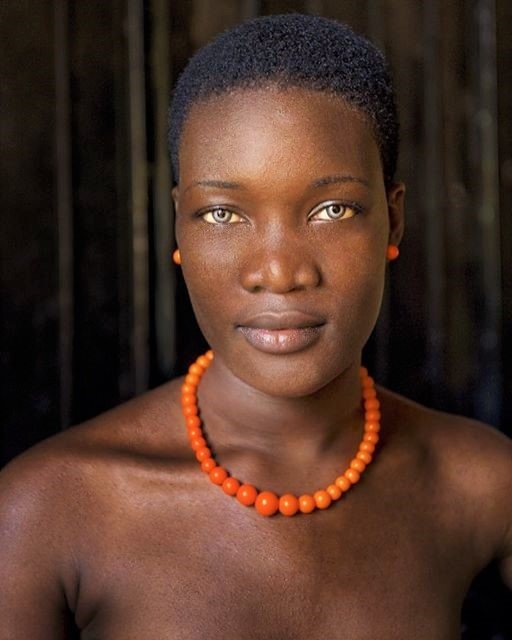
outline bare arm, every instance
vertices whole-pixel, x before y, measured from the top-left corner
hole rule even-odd
[[[475,569],[478,573],[488,564],[495,561],[499,563],[504,583],[512,589],[512,440],[492,427],[475,421],[457,417],[451,417],[443,431],[442,450],[444,455],[442,465],[450,473],[445,485],[455,487],[467,514],[467,525],[473,536],[476,561]]]
[[[499,556],[500,562],[500,571],[504,582],[512,591],[512,440],[504,442],[500,454],[501,471],[503,475],[502,482],[500,482],[497,493],[497,502],[501,507],[501,520],[503,535]]]
[[[66,526],[64,519],[65,507],[62,492],[62,480],[52,463],[51,457],[29,453],[6,467],[0,475],[0,640],[57,640],[66,638],[68,613],[67,596],[73,581],[73,565],[68,549]]]
[[[508,523],[506,525],[504,540],[504,550],[501,558],[500,567],[500,571],[504,582],[512,591],[512,471],[509,476],[507,507],[506,515],[508,519]]]

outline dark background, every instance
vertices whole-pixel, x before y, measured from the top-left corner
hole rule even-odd
[[[117,404],[181,372],[204,346],[192,316],[184,287],[169,258],[173,247],[170,170],[166,149],[166,109],[173,82],[193,51],[221,30],[251,16],[292,11],[316,13],[343,20],[378,44],[388,56],[395,78],[402,129],[402,148],[398,176],[407,183],[407,228],[399,260],[391,269],[381,319],[366,351],[366,362],[380,383],[431,406],[478,418],[512,434],[512,362],[509,357],[512,325],[512,122],[512,3],[507,0],[292,0],[178,0],[0,0],[0,186],[1,226],[0,465],[39,440]],[[465,639],[512,639],[511,603],[492,568],[478,580],[464,607]]]

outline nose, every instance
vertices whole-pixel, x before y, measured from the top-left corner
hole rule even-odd
[[[278,239],[274,239],[271,244],[252,248],[243,268],[241,276],[242,285],[247,291],[254,292],[265,290],[272,293],[281,294],[299,290],[317,287],[321,281],[321,273],[309,247],[305,249],[292,239],[291,234],[284,235]]]

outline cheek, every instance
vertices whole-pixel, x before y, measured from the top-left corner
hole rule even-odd
[[[366,343],[376,323],[380,310],[384,291],[385,277],[385,263],[382,259],[380,263],[372,262],[372,269],[366,268],[363,273],[358,274],[357,278],[357,282],[352,288],[349,298],[348,304],[343,305],[343,313],[346,317],[346,321],[354,328],[357,334],[358,340],[361,344]]]
[[[182,262],[181,268],[189,293],[193,305],[198,314],[204,309],[221,307],[232,297],[239,285],[239,272],[244,252],[244,247],[250,243],[247,234],[235,233],[231,230],[217,228],[213,225],[196,221],[178,220],[176,232],[181,254]]]
[[[372,233],[358,234],[345,244],[332,245],[330,249],[325,249],[326,255],[324,274],[324,284],[326,289],[333,298],[332,305],[339,332],[344,332],[347,337],[362,347],[374,328],[381,306],[385,282],[387,234],[386,224],[377,226]]]
[[[195,243],[194,253],[187,255],[187,243],[183,243],[182,271],[189,294],[192,306],[199,326],[209,344],[216,344],[215,334],[226,329],[226,325],[230,323],[230,308],[238,296],[237,292],[236,275],[233,271],[233,257],[219,259],[219,252],[213,250],[211,244],[206,246],[202,252],[200,243]]]
[[[337,296],[337,313],[340,322],[346,325],[351,325],[362,330],[363,334],[371,332],[378,315],[384,290],[385,272],[385,259],[371,259],[364,263],[357,259],[345,262],[343,270],[331,275],[331,281],[327,283],[328,289]]]
[[[322,253],[322,257],[325,283],[335,288],[353,288],[370,286],[381,281],[385,273],[387,239],[389,231],[387,221],[384,216],[374,216],[368,223],[365,219],[357,222],[349,232],[326,233],[319,241],[319,248]]]

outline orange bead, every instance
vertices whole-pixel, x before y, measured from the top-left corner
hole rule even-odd
[[[377,394],[375,389],[373,388],[367,388],[363,389],[362,394],[363,399],[367,399],[376,398]]]
[[[185,378],[185,383],[193,386],[197,387],[198,384],[200,380],[199,376],[198,376],[194,374],[187,374]]]
[[[367,422],[366,424],[365,422],[364,430],[367,432],[373,432],[377,433],[380,432],[381,427],[379,422]]]
[[[368,376],[361,380],[361,385],[363,388],[373,388],[374,386],[374,381],[372,377]]]
[[[255,503],[255,507],[260,514],[266,516],[272,516],[278,511],[279,507],[279,498],[273,493],[269,491],[264,491],[259,493],[256,499]]]
[[[197,415],[198,411],[197,406],[195,405],[188,405],[183,407],[183,415],[186,417],[191,417],[189,416]]]
[[[222,485],[228,476],[227,472],[224,468],[220,466],[216,466],[210,471],[209,476],[211,482],[217,485]]]
[[[189,374],[196,375],[200,377],[204,374],[204,369],[205,368],[201,367],[197,362],[189,366],[188,372]]]
[[[363,441],[375,444],[379,441],[379,436],[377,433],[373,432],[366,432],[364,436],[363,437]]]
[[[397,259],[399,255],[399,249],[397,245],[388,245],[386,252],[386,256],[389,261],[392,261]]]
[[[315,502],[316,507],[319,509],[326,509],[331,505],[332,499],[330,495],[327,491],[323,490],[318,490],[313,494],[313,498]]]
[[[195,395],[191,394],[183,394],[181,398],[181,402],[182,406],[196,405],[197,403],[197,398]]]
[[[361,460],[366,464],[370,464],[372,460],[372,456],[368,452],[364,451],[358,451],[358,452],[355,457]]]
[[[280,513],[286,516],[292,516],[296,514],[299,509],[299,501],[294,495],[290,494],[286,494],[281,496],[279,500],[279,509]]]
[[[342,476],[337,477],[335,480],[335,484],[342,492],[346,492],[351,487],[351,483],[349,479],[342,475]]]
[[[188,428],[197,428],[201,427],[201,421],[199,417],[194,415],[195,416],[190,416],[186,418],[186,423]]]
[[[381,417],[381,412],[378,410],[368,410],[370,411],[365,411],[365,421],[368,422],[375,422],[380,421]]]
[[[211,457],[211,450],[207,447],[206,446],[199,449],[195,452],[196,459],[200,462],[201,462],[207,458]]]
[[[194,451],[198,451],[199,449],[207,446],[207,442],[206,441],[203,437],[199,436],[199,437],[192,438],[190,443],[191,447]]]
[[[366,367],[362,366],[360,366],[359,373],[361,378],[364,378],[368,377],[368,370]]]
[[[210,360],[203,355],[199,357],[196,362],[200,366],[204,369],[207,369],[211,363],[211,360]]]
[[[305,494],[299,497],[299,508],[300,512],[305,513],[311,513],[316,508],[316,504],[314,498],[310,495]]]
[[[355,470],[361,473],[365,470],[366,466],[365,462],[360,459],[359,460],[356,456],[350,463],[350,468]]]
[[[222,486],[223,491],[228,495],[235,496],[240,486],[240,482],[236,478],[232,477],[228,477],[223,481]]]
[[[214,354],[212,350],[209,350],[204,354],[206,358],[208,358],[211,362],[214,358]]]
[[[253,505],[257,497],[258,493],[255,487],[249,484],[242,484],[237,492],[236,497],[240,503],[246,506],[250,506]]]
[[[185,383],[184,383],[181,388],[182,395],[186,395],[190,394],[195,396],[196,392],[196,386]]]
[[[380,404],[379,400],[375,397],[374,398],[370,398],[365,400],[364,402],[364,406],[366,410],[378,410],[380,406]]]
[[[352,468],[350,468],[346,470],[344,474],[347,479],[352,483],[350,484],[354,484],[358,482],[360,478],[360,473],[356,470]]]
[[[213,468],[217,466],[216,462],[213,458],[209,457],[204,459],[201,463],[201,470],[206,473],[209,473]]]
[[[194,438],[203,437],[203,432],[201,428],[197,427],[192,427],[194,428],[189,428],[187,429],[188,435],[191,441]]]
[[[335,484],[330,484],[326,489],[327,492],[330,496],[333,501],[337,500],[342,496],[342,492],[340,488]]]
[[[359,449],[360,451],[364,451],[370,453],[370,454],[374,452],[375,448],[375,444],[371,443],[373,442],[364,441],[360,444]]]

